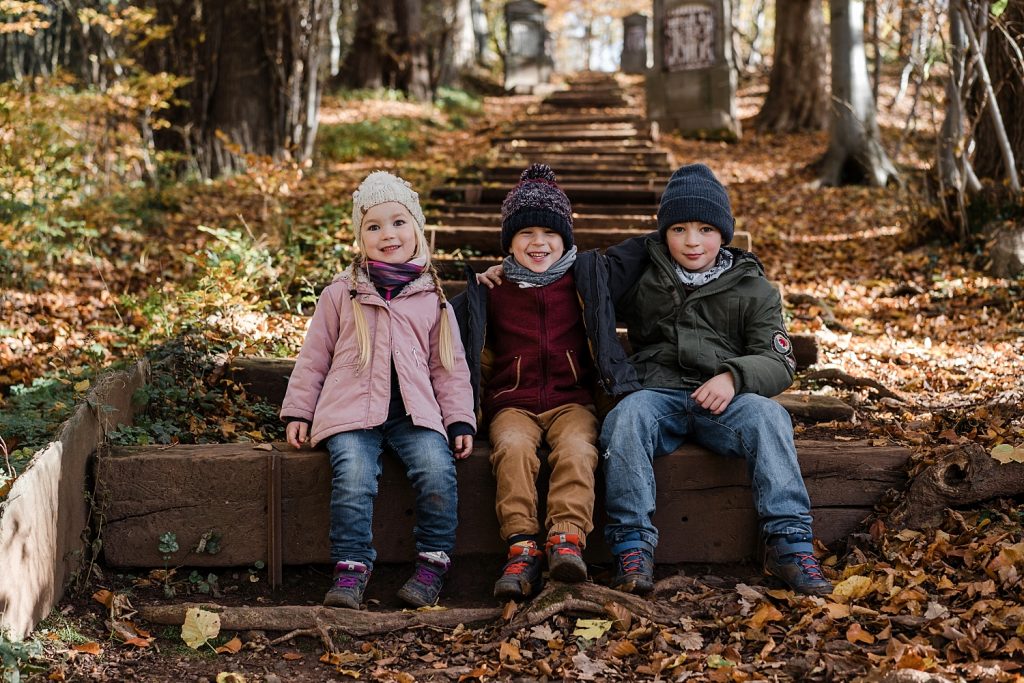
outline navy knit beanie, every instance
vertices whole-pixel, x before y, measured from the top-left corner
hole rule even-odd
[[[502,204],[501,246],[504,254],[508,254],[513,237],[519,230],[529,227],[541,227],[553,230],[562,237],[565,251],[574,245],[573,233],[572,209],[568,198],[557,184],[555,174],[546,164],[534,163],[521,174],[519,183],[509,192]]]
[[[691,221],[700,221],[718,228],[721,233],[723,245],[728,244],[733,238],[735,224],[728,195],[725,188],[717,179],[709,167],[703,164],[691,164],[679,168],[670,178],[662,195],[657,215],[659,232],[663,241],[669,227],[676,224]]]

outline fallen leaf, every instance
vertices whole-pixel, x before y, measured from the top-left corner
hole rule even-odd
[[[190,648],[197,649],[219,634],[220,628],[220,618],[218,614],[194,607],[187,610],[181,632],[181,638]]]
[[[247,683],[247,680],[243,674],[236,672],[219,672],[216,677],[216,683]]]
[[[633,614],[624,606],[614,601],[610,601],[604,605],[605,612],[612,618],[614,628],[624,632],[629,631],[632,623]]]
[[[871,590],[873,584],[872,580],[868,577],[857,575],[853,575],[842,581],[834,587],[832,595],[836,598],[844,598],[850,600],[854,600],[862,597],[868,594]]]
[[[499,656],[499,660],[503,662],[519,662],[522,658],[519,647],[514,643],[506,641],[501,643]]]
[[[261,443],[254,446],[254,450],[269,451],[273,451],[274,449],[273,445],[269,443]],[[262,435],[258,433],[255,433],[259,435],[253,438],[262,438]]]
[[[299,653],[293,652],[286,652],[282,654],[282,658],[288,661],[297,661],[303,659],[303,655]]]
[[[759,631],[763,629],[765,622],[775,621],[783,618],[782,613],[770,603],[761,603],[753,616],[748,621],[748,625],[752,628]]]
[[[242,649],[242,643],[239,637],[235,636],[230,640],[214,650],[218,653],[223,653],[236,654]]]
[[[610,657],[622,658],[638,654],[638,651],[635,645],[631,642],[627,640],[619,640],[614,643],[608,648],[607,653]]]
[[[140,648],[144,648],[149,647],[153,639],[151,638],[136,637],[125,640],[125,644],[134,646]]]
[[[543,641],[547,641],[559,639],[562,635],[557,631],[553,630],[548,624],[542,623],[532,628],[530,635],[532,637]]]
[[[76,645],[71,648],[75,651],[91,655],[98,655],[103,651],[98,642],[89,642],[82,644]]]
[[[111,607],[113,599],[113,594],[110,590],[102,589],[95,592],[92,596],[92,598],[109,609]]]
[[[594,680],[600,674],[604,673],[607,667],[603,662],[589,658],[586,654],[581,653],[572,657],[573,663],[576,667],[578,678],[582,680]],[[598,621],[596,620],[579,620],[582,621]]]
[[[852,644],[857,644],[859,641],[867,644],[875,643],[875,637],[863,629],[858,623],[854,622],[848,628],[846,632],[846,640]]]
[[[512,600],[509,600],[504,607],[502,613],[502,619],[507,622],[510,621],[515,614],[518,609],[518,606],[516,602]]]
[[[74,383],[74,390],[77,392],[83,392],[87,390],[90,386],[90,382],[87,378],[78,382]]]
[[[590,640],[595,640],[600,638],[611,628],[612,624],[611,620],[595,619],[578,619],[576,623],[576,628],[572,633],[573,636],[581,637]]]
[[[831,602],[827,602],[826,605],[826,609],[829,613],[829,617],[834,620],[845,618],[850,616],[851,609],[849,605]]]

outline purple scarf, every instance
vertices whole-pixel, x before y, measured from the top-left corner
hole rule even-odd
[[[375,287],[384,290],[384,297],[386,301],[390,301],[394,291],[411,282],[420,276],[425,269],[425,265],[416,263],[412,261],[404,263],[392,264],[374,260],[367,260],[367,271],[370,278]]]

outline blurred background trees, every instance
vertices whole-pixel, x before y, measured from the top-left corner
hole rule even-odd
[[[243,169],[251,155],[301,164],[313,157],[323,95],[365,89],[386,89],[411,101],[433,101],[449,87],[500,93],[506,44],[502,0],[146,0],[137,2],[86,0],[4,0],[0,7],[0,101],[7,128],[19,131],[4,143],[3,209],[5,218],[131,179],[153,184],[181,175],[209,178]],[[925,115],[944,121],[925,188],[923,218],[950,239],[963,240],[981,224],[1018,219],[1024,145],[1022,32],[1024,4],[1005,0],[732,0],[732,48],[741,79],[764,79],[768,85],[754,126],[772,132],[829,129],[829,148],[822,160],[821,179],[825,184],[908,182],[891,161]],[[622,42],[622,17],[633,12],[651,13],[651,0],[547,0],[545,10],[555,71],[616,70]],[[888,110],[901,101],[909,105],[904,131],[895,145],[880,138],[874,118],[882,96]],[[884,73],[899,73],[896,96],[882,94],[878,86]],[[33,164],[49,169],[42,184]]]

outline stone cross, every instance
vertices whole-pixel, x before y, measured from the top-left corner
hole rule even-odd
[[[635,13],[623,18],[623,46],[620,63],[621,72],[631,74],[640,74],[645,72],[647,67],[647,28],[648,18],[645,14]]]

